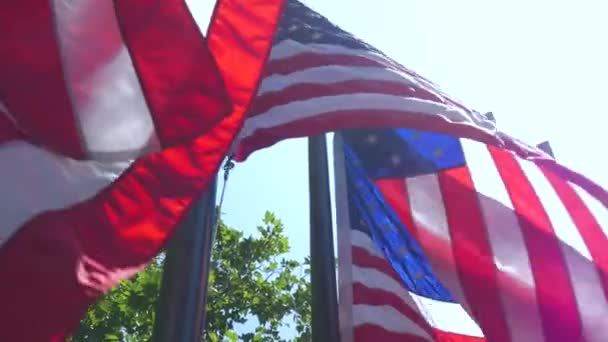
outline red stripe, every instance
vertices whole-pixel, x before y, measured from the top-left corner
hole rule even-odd
[[[433,336],[434,332],[432,327],[428,323],[421,315],[420,313],[411,307],[402,299],[394,293],[379,289],[375,289],[369,288],[360,283],[353,283],[353,304],[355,305],[360,304],[378,306],[389,306],[398,311],[421,328],[426,331],[429,335]]]
[[[581,323],[577,310],[573,291],[563,257],[551,224],[542,204],[526,176],[512,154],[490,146],[489,150],[508,192],[515,209],[526,245],[535,282],[540,313],[543,324],[543,330],[547,341],[578,341],[581,336]]]
[[[65,84],[64,75],[53,18],[53,12],[50,6],[51,1],[21,0],[23,1],[0,1],[0,32],[2,32],[2,42],[0,46],[0,99],[9,109],[23,131],[38,143],[74,158],[86,157],[84,148],[81,143],[80,135]]]
[[[341,66],[364,67],[370,67],[389,68],[393,69],[392,66],[385,62],[376,59],[358,55],[350,55],[337,53],[333,54],[320,54],[313,52],[307,52],[285,58],[269,60],[264,73],[264,78],[276,74],[288,74],[305,69],[326,66]]]
[[[491,341],[511,341],[510,332],[506,320],[499,294],[496,269],[485,225],[476,192],[468,168],[462,167],[440,172],[438,177],[446,212],[456,265],[467,301],[477,322],[487,338]]]
[[[255,95],[261,78],[259,71],[263,69],[271,50],[272,42],[267,39],[269,27],[272,27],[273,31],[277,24],[274,19],[280,15],[284,4],[284,0],[249,0],[246,4],[239,0],[224,0],[216,2],[216,8],[209,28],[208,43],[222,73],[226,87],[234,105],[234,110],[244,114],[247,110],[251,101]],[[215,14],[220,12],[229,13],[223,20],[215,20]],[[255,64],[256,68],[252,68]]]
[[[431,84],[431,82],[414,72],[396,63],[377,59],[379,58],[370,53],[371,57],[349,55],[337,53],[335,54],[320,54],[312,52],[305,52],[297,55],[281,59],[271,60],[267,65],[264,76],[267,77],[276,74],[288,74],[305,69],[330,65],[343,67],[347,66],[360,67],[375,67],[392,70],[408,74],[412,77]],[[449,102],[451,104],[469,112],[470,110],[458,102],[448,98],[443,99],[428,91],[424,91],[436,101],[443,103]]]
[[[413,237],[418,241],[418,233],[417,226],[415,225],[412,217],[410,208],[406,182],[402,179],[382,179],[376,180],[376,184],[390,207],[394,210],[404,226]]]
[[[35,218],[24,226],[0,251],[0,320],[3,324],[0,334],[0,341],[62,341],[77,326],[89,303],[93,302],[100,291],[129,276],[129,272],[148,262],[165,242],[181,219],[195,197],[199,196],[219,167],[245,114],[242,110],[234,112],[206,134],[195,139],[140,159],[110,187],[91,200],[62,211],[46,213]],[[247,72],[252,77],[241,80],[244,91],[240,99],[251,97],[246,91],[254,91],[271,44],[282,2],[259,0],[244,8],[234,7],[231,0],[220,1],[213,18],[223,23],[244,22],[250,25],[230,25],[224,29],[211,30],[216,48],[230,51],[235,58],[245,63],[241,68],[253,68]],[[191,108],[197,111],[210,111],[209,115],[217,115],[227,108]],[[239,41],[235,37],[252,38],[249,31],[253,24],[256,30],[255,41]],[[39,284],[44,284],[43,292]]]
[[[192,138],[208,130],[228,114],[228,110],[220,112],[200,110],[204,108],[228,107],[229,100],[220,75],[213,71],[215,62],[197,25],[183,0],[166,0],[159,2],[143,2],[136,0],[118,0],[114,2],[118,21],[127,47],[130,53],[155,124],[157,134],[163,146],[170,146]]]
[[[264,113],[276,106],[283,105],[293,102],[298,101],[310,100],[319,97],[341,95],[347,95],[359,93],[370,93],[391,95],[423,99],[437,102],[441,102],[438,98],[431,93],[421,88],[397,82],[376,80],[352,80],[326,84],[300,83],[290,86],[280,91],[266,93],[256,98],[247,117],[254,117]]]
[[[537,160],[536,163],[541,166],[549,169],[557,175],[567,181],[577,185],[583,189],[599,201],[608,211],[608,191],[592,181],[583,175],[555,162],[554,160]]]
[[[462,335],[446,332],[434,328],[435,336],[435,341],[438,342],[483,342],[487,340],[484,338],[470,336]]]
[[[335,65],[387,68],[405,73],[427,84],[432,84],[431,82],[414,71],[403,66],[387,58],[383,58],[376,53],[364,50],[359,50],[356,52],[365,55],[355,55],[338,52],[329,54],[313,52],[304,52],[291,56],[269,60],[264,73],[264,78],[273,74],[288,74],[298,70],[322,66]],[[340,45],[335,46],[340,47]]]
[[[582,237],[592,257],[599,274],[604,292],[608,299],[608,249],[605,247],[608,246],[608,240],[601,227],[592,213],[571,185],[566,182],[560,177],[546,168],[540,167],[544,174],[555,190],[560,199],[566,208]]]
[[[241,140],[237,156],[238,161],[244,161],[253,151],[270,146],[284,139],[314,135],[336,130],[366,127],[371,128],[377,128],[390,126],[397,127],[404,127],[450,134],[501,146],[503,142],[494,135],[479,128],[463,123],[450,122],[439,116],[427,114],[392,110],[345,110],[329,112],[321,112],[311,117],[268,128],[257,129],[254,134]]]
[[[353,338],[354,342],[368,342],[372,341],[393,342],[428,342],[428,339],[415,335],[403,333],[398,333],[389,331],[379,326],[370,324],[362,324],[354,327]]]
[[[407,317],[428,333],[429,335],[434,337],[434,341],[441,342],[482,342],[486,340],[483,338],[457,334],[440,330],[432,327],[428,323],[420,314],[419,312],[413,309],[408,305],[399,297],[391,292],[375,289],[371,289],[359,283],[353,283],[353,304],[375,305],[378,306],[384,305],[392,307]],[[385,341],[382,339],[373,339],[379,341]]]
[[[397,283],[402,284],[403,281],[389,263],[383,258],[378,257],[371,254],[366,250],[360,247],[352,246],[352,263],[355,265],[366,268],[375,269],[394,279]]]

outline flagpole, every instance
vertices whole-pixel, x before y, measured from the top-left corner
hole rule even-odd
[[[207,190],[189,212],[169,243],[164,262],[164,267],[152,341],[157,342],[187,342],[202,341],[206,314],[206,307],[208,280],[211,254],[216,225],[216,212],[215,208],[217,177],[209,185]]]
[[[546,153],[554,159],[555,159],[555,156],[549,141],[545,141],[537,145],[537,148]]]
[[[338,306],[336,280],[336,267],[334,255],[332,218],[330,192],[327,146],[325,134],[308,138],[310,218],[310,242],[311,264],[312,319],[311,326],[313,342],[339,342],[339,335]]]

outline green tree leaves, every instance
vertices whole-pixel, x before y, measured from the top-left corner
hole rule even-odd
[[[309,259],[300,262],[286,258],[285,254],[289,251],[289,245],[282,222],[272,213],[266,212],[261,226],[256,227],[260,236],[245,236],[241,231],[227,226],[220,221],[213,253],[208,295],[206,341],[282,341],[278,330],[285,325],[289,325],[297,331],[298,336],[295,341],[310,341],[310,306]],[[151,337],[154,321],[154,312],[161,280],[163,255],[161,253],[147,269],[128,281],[124,281],[89,310],[72,341],[147,341]],[[235,324],[245,322],[255,317],[260,325],[253,331],[236,333]]]

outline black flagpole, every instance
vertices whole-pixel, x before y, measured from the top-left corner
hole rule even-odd
[[[310,210],[310,243],[311,265],[312,319],[311,325],[313,342],[339,342],[339,334],[338,307],[336,280],[336,267],[334,255],[332,219],[328,163],[327,146],[325,134],[308,138],[309,180]]]
[[[215,207],[217,178],[209,185],[207,190],[190,211],[170,241],[167,249],[152,341],[157,342],[195,342],[202,341],[206,312],[207,289],[211,254],[216,225],[216,211]]]

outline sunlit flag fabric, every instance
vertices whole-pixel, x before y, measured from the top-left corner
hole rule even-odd
[[[341,332],[346,341],[482,341],[605,341],[608,334],[608,207],[605,191],[591,186],[591,193],[568,181],[569,173],[545,163],[525,160],[510,152],[474,141],[443,134],[406,129],[360,129],[336,133],[336,195],[338,227]]]
[[[131,0],[53,1],[2,1],[0,10],[0,173],[0,341],[62,341],[78,323],[89,304],[119,281],[136,273],[158,252],[195,198],[199,196],[216,172],[244,118],[245,111],[258,85],[263,65],[269,52],[283,1],[253,0],[244,5],[236,0],[219,0],[205,41],[185,1],[144,2]]]
[[[526,147],[497,131],[493,120],[467,107],[443,93],[435,84],[401,65],[370,45],[338,27],[321,15],[296,0],[288,0],[286,5],[260,87],[239,137],[239,143],[235,148],[238,160],[243,160],[252,152],[287,138],[307,136],[345,128],[399,126],[451,133],[514,149],[521,149],[521,153],[529,153]]]

